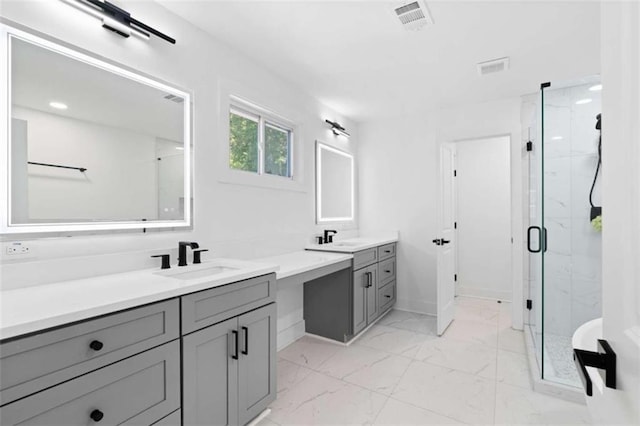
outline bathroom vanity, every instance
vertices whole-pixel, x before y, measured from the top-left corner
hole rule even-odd
[[[205,263],[188,267],[174,273],[175,278],[150,271],[134,272],[3,292],[3,320],[0,347],[0,423],[4,425],[25,424],[120,424],[169,425],[214,424],[243,425],[261,413],[276,398],[276,347],[275,266],[237,261],[226,261],[227,270]],[[62,289],[68,290],[63,297],[48,300],[53,308],[38,310],[42,306],[46,306],[49,292]],[[123,289],[136,280],[142,284],[132,297],[123,297]],[[109,297],[99,298],[110,281],[112,285]],[[180,279],[186,273],[203,275],[197,278]],[[214,268],[220,272],[208,277],[206,271]],[[67,323],[64,318],[81,318],[88,317]],[[158,301],[139,304],[144,299]],[[111,306],[127,307],[112,310]]]
[[[305,321],[308,332],[332,339],[347,342],[377,320],[393,306],[396,300],[396,245],[397,237],[385,237],[383,238],[357,238],[326,244],[316,244],[307,247],[307,250],[343,253],[349,253],[353,256],[350,270],[305,282]]]

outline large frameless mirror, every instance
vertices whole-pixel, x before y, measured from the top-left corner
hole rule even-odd
[[[2,24],[0,28],[3,64],[0,78],[4,87],[0,114],[2,122],[1,156],[2,170],[2,233],[50,232],[173,227],[189,226],[191,218],[191,192],[190,163],[191,141],[190,115],[191,101],[189,93],[148,77]]]
[[[355,210],[355,199],[354,188],[355,184],[354,159],[353,155],[318,141],[316,147],[316,215],[317,223],[346,222],[354,220]]]

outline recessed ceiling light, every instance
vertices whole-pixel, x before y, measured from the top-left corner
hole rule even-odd
[[[601,91],[602,89],[602,84],[596,84],[598,85],[591,86],[589,89],[589,91]]]
[[[583,99],[576,101],[576,105],[580,105],[587,104],[592,102],[592,99],[590,98],[586,98],[584,99]]]
[[[65,104],[60,102],[53,101],[49,103],[49,106],[55,109],[63,110],[67,110],[68,108],[69,107]]]
[[[563,138],[563,136],[556,136],[552,137],[552,140],[562,140]]]

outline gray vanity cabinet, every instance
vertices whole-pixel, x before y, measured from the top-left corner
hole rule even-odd
[[[354,335],[363,330],[366,326],[377,318],[379,313],[378,306],[378,268],[376,264],[354,271],[353,285],[354,297],[353,315]]]
[[[262,412],[276,397],[276,367],[277,363],[276,344],[276,338],[277,330],[276,325],[277,315],[275,303],[240,316],[238,322],[240,333],[240,346],[238,377],[238,403],[240,424],[244,425]]]
[[[183,351],[182,355],[183,363],[183,420],[185,425],[201,425],[205,424],[220,425],[238,425],[238,418],[237,379],[239,362],[235,358],[235,343],[237,339],[233,332],[237,330],[237,317],[187,335],[183,339]]]
[[[276,329],[275,276],[271,274],[242,282],[189,295],[182,300],[183,306],[195,306],[196,317],[209,318],[219,318],[217,314],[234,312],[235,316],[183,336],[183,425],[244,425],[262,412],[276,397]],[[236,308],[256,302],[267,305],[252,310]],[[193,324],[185,324],[183,311],[183,331],[193,329]],[[227,303],[219,303],[218,296]]]
[[[50,388],[2,407],[0,411],[0,425],[90,425],[101,421],[105,424],[149,425],[180,408],[180,362],[179,341],[174,341],[158,347]]]

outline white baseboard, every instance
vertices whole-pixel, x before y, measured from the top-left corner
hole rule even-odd
[[[456,287],[456,296],[464,296],[482,298],[506,301],[511,302],[512,298],[511,291],[500,291],[488,289],[467,287],[460,285]]]
[[[285,329],[278,331],[277,338],[277,350],[279,351],[302,337],[305,335],[305,322],[306,321],[302,320]]]

